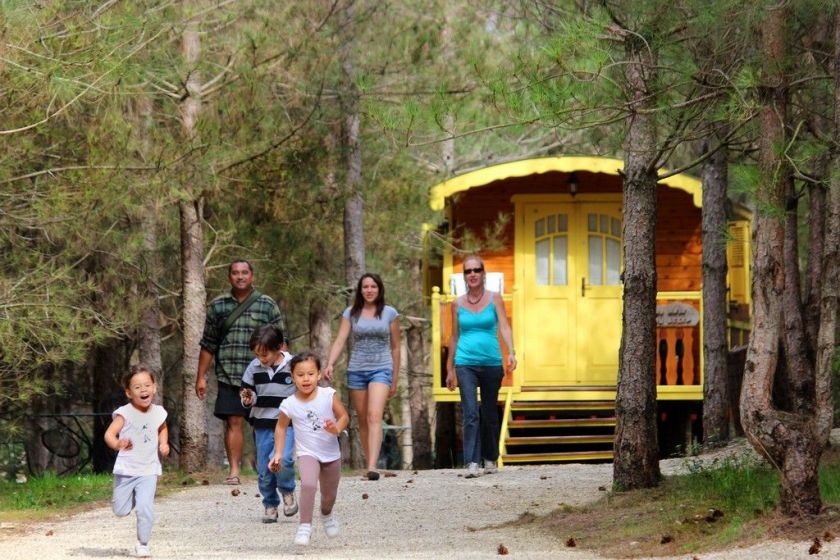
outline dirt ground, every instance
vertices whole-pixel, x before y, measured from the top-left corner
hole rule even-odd
[[[264,559],[315,557],[326,559],[364,559],[375,558],[450,559],[509,558],[594,560],[601,557],[590,551],[567,547],[568,535],[562,526],[548,528],[545,524],[531,521],[566,505],[578,505],[596,500],[611,484],[612,464],[505,467],[496,474],[465,480],[462,470],[400,471],[373,483],[355,475],[342,477],[336,511],[342,530],[336,539],[326,538],[316,516],[311,546],[302,548],[292,544],[298,516],[263,525],[260,521],[262,510],[253,479],[245,482],[234,497],[232,487],[219,484],[195,485],[156,500],[156,521],[151,543],[153,558]],[[125,558],[133,556],[135,517],[115,518],[106,504],[65,519],[21,527],[10,523],[0,527],[0,560],[43,560]],[[728,550],[696,557],[706,560],[815,558],[807,553],[810,543],[780,540],[742,549]],[[840,558],[840,540],[824,543],[818,558]],[[663,472],[673,471],[679,467],[663,460]],[[692,553],[670,557],[692,559]]]

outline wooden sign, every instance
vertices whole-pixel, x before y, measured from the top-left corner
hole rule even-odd
[[[657,327],[692,327],[698,325],[700,318],[699,311],[692,306],[682,302],[673,302],[663,305],[657,305],[656,310],[656,321]]]

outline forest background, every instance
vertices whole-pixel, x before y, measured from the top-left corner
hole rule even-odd
[[[428,187],[449,177],[495,163],[544,155],[588,154],[625,158],[626,197],[654,186],[660,167],[699,174],[711,161],[723,169],[723,188],[775,225],[793,214],[794,268],[805,275],[803,302],[821,301],[813,267],[837,262],[826,239],[837,234],[835,165],[837,149],[835,5],[813,2],[635,2],[453,1],[370,2],[345,0],[280,3],[267,1],[2,2],[0,61],[2,163],[0,169],[0,429],[5,440],[26,442],[30,459],[41,467],[60,468],[61,459],[36,446],[50,419],[110,412],[121,395],[118,379],[133,361],[142,360],[160,372],[163,400],[172,411],[181,466],[203,468],[210,439],[206,407],[192,393],[205,303],[228,288],[225,269],[232,258],[248,258],[256,267],[256,285],[281,303],[293,351],[310,347],[325,354],[335,321],[360,273],[368,269],[384,276],[388,300],[402,311],[409,349],[406,413],[424,447],[415,454],[430,461],[426,321],[420,271],[424,232],[443,218],[427,208]],[[493,248],[493,231],[447,239],[432,235],[432,255],[448,242],[465,251]],[[645,259],[625,248],[625,295]],[[644,442],[623,456],[655,457]],[[811,411],[825,409],[806,382]],[[836,320],[836,285],[828,286],[831,314]],[[653,358],[623,355],[625,368]],[[817,371],[815,331],[808,380]],[[92,444],[100,445],[101,417],[96,416]],[[748,357],[767,371],[757,346]],[[655,482],[659,471],[637,469]],[[833,361],[835,326],[827,343]],[[782,124],[774,130],[767,122],[774,114]],[[768,333],[778,348],[778,331]],[[778,325],[780,310],[769,310]]]

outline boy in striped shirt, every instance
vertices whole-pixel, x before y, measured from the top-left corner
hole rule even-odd
[[[254,428],[257,457],[258,485],[265,511],[262,523],[272,523],[277,521],[281,496],[285,516],[292,516],[299,510],[295,499],[294,444],[293,427],[289,426],[283,453],[282,468],[277,474],[268,470],[268,464],[274,453],[274,433],[281,402],[296,391],[289,367],[292,355],[281,350],[284,340],[282,330],[271,324],[266,324],[255,329],[250,339],[250,347],[256,356],[243,373],[240,395],[243,406],[250,408],[249,421]]]

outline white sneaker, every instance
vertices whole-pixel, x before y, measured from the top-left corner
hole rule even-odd
[[[469,463],[466,465],[467,473],[464,478],[476,478],[480,476],[480,471],[478,463]]]
[[[151,552],[149,546],[139,543],[135,544],[135,556],[139,558],[147,558],[151,557]]]
[[[311,529],[311,524],[300,524],[297,530],[294,540],[294,544],[304,546],[309,545],[312,528]]]
[[[497,466],[495,461],[485,460],[483,462],[483,466],[484,474],[495,474],[497,471]]]
[[[330,513],[330,514],[322,517],[324,530],[327,536],[331,538],[338,536],[339,532],[339,526],[336,518],[334,513]]]

